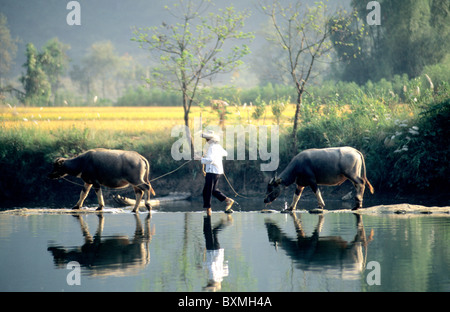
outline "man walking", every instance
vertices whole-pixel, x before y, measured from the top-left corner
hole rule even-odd
[[[227,152],[219,143],[219,136],[212,131],[202,132],[202,139],[204,137],[209,145],[206,155],[201,158],[201,162],[205,167],[204,172],[205,178],[205,182],[203,190],[203,207],[207,210],[207,215],[211,215],[211,200],[212,196],[216,197],[221,202],[225,201],[226,204],[225,213],[233,213],[232,207],[234,200],[224,195],[218,188],[218,183],[221,176],[224,173],[222,161],[223,157],[227,156]]]

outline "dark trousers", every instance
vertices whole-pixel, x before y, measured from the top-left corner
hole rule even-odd
[[[218,189],[218,185],[219,179],[221,175],[220,174],[206,173],[205,180],[205,184],[203,190],[203,201],[204,203],[203,208],[208,209],[206,208],[211,208],[211,200],[212,196],[216,197],[220,202],[224,201],[227,197]]]

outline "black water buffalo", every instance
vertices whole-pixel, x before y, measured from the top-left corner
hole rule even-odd
[[[97,210],[102,210],[105,204],[103,198],[101,187],[102,185],[110,188],[123,188],[132,185],[136,195],[136,203],[132,212],[136,212],[145,192],[145,205],[150,212],[151,208],[149,201],[150,197],[150,192],[155,195],[148,178],[150,169],[149,162],[142,156],[136,152],[131,151],[113,150],[99,148],[86,151],[76,157],[68,159],[60,158],[56,159],[53,165],[53,171],[47,176],[52,179],[58,179],[68,175],[79,177],[84,181],[84,187],[80,195],[80,199],[72,209],[80,209],[92,186],[93,186],[97,196],[99,205]]]
[[[318,185],[339,185],[348,179],[353,183],[356,189],[355,204],[354,211],[362,207],[363,196],[366,183],[373,194],[374,189],[366,177],[366,169],[363,155],[356,149],[349,147],[341,147],[337,148],[309,149],[296,155],[281,174],[271,179],[268,185],[266,196],[264,203],[272,203],[281,193],[281,185],[288,186],[295,182],[297,186],[292,202],[288,209],[291,211],[295,210],[298,201],[304,188],[309,185],[317,197],[319,209],[323,209],[325,205],[320,192]]]

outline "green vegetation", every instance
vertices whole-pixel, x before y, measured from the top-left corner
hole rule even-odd
[[[56,156],[72,156],[90,148],[101,147],[136,150],[148,158],[153,166],[152,175],[159,176],[179,166],[170,156],[173,140],[169,130],[175,125],[191,125],[192,118],[201,115],[205,125],[229,124],[280,125],[280,171],[296,153],[307,148],[350,145],[362,151],[366,157],[368,176],[377,191],[409,192],[414,191],[448,193],[449,117],[450,86],[449,15],[447,1],[407,1],[397,4],[382,0],[382,25],[368,26],[366,2],[352,1],[350,14],[341,8],[334,11],[324,2],[306,3],[294,0],[288,6],[274,0],[270,6],[259,1],[259,12],[216,7],[206,0],[197,8],[192,1],[175,1],[164,9],[170,22],[134,28],[130,44],[144,48],[152,55],[151,64],[145,65],[131,54],[120,55],[111,41],[93,42],[73,65],[66,54],[70,47],[54,37],[40,48],[29,42],[21,54],[26,56],[23,74],[15,82],[5,81],[17,50],[16,39],[11,38],[6,18],[0,14],[0,76],[0,202],[5,203],[48,199],[58,185],[45,179]],[[226,166],[236,190],[261,192],[269,174],[259,171],[259,161],[227,161]],[[169,191],[174,188],[199,191],[192,181],[201,177],[200,165],[191,163],[161,184]],[[253,32],[246,30],[253,14],[262,14],[265,18],[264,26]],[[45,120],[38,111],[50,106],[64,107]],[[75,110],[81,106],[104,107],[95,113]],[[250,51],[252,39],[263,40],[258,51]],[[19,115],[18,109],[34,109],[31,117]],[[56,188],[62,197],[68,186],[61,182]],[[211,85],[218,74],[222,74],[220,84]],[[62,111],[73,107],[68,116]]]
[[[301,121],[297,136],[299,149],[349,145],[361,150],[365,154],[368,176],[378,192],[389,191],[408,193],[412,191],[427,192],[438,192],[447,189],[450,134],[448,123],[450,116],[450,89],[448,84],[440,84],[438,92],[422,86],[422,79],[412,79],[401,87],[392,82],[369,83],[361,87],[351,83],[326,83],[320,87],[312,88],[304,100],[301,112]],[[171,146],[175,140],[164,127],[153,131],[141,131],[138,126],[126,132],[120,128],[107,131],[87,127],[78,129],[75,124],[70,128],[45,130],[37,128],[20,126],[10,128],[2,125],[0,138],[1,202],[15,201],[16,197],[37,201],[57,199],[69,189],[76,197],[79,191],[77,186],[47,180],[46,175],[50,170],[53,159],[58,156],[72,156],[90,148],[98,147],[117,148],[135,150],[149,158],[152,166],[152,177],[156,177],[176,168],[182,163],[171,159]],[[259,171],[260,161],[225,161],[228,175],[237,191],[252,194],[264,191],[265,181],[272,173]],[[282,113],[277,121],[276,114],[266,119],[266,124],[280,124],[280,171],[284,168],[291,159],[291,138],[293,106],[288,113]],[[289,88],[267,86],[234,93],[228,89],[222,89],[222,98],[233,104],[239,94],[243,98],[249,94],[256,94],[260,101],[273,104],[278,97],[282,103],[289,95]],[[191,182],[200,177],[200,165],[192,163],[159,183],[168,188],[177,186],[177,190],[198,191],[199,186]],[[254,122],[251,111],[248,121],[245,115],[227,119],[227,123],[241,123]],[[123,112],[106,118],[126,118]],[[211,123],[217,124],[219,118],[209,117]],[[230,105],[231,112],[239,106]],[[148,110],[159,111],[156,107]],[[391,91],[396,89],[400,94]],[[183,120],[178,117],[181,125]]]
[[[342,114],[338,113],[339,101],[325,108],[328,112],[326,116],[317,118],[317,110],[311,115],[311,120],[298,131],[300,150],[315,147],[325,147],[349,145],[360,149],[365,155],[369,176],[378,190],[391,190],[397,192],[424,191],[425,190],[438,192],[447,189],[446,180],[448,180],[449,169],[447,165],[450,149],[448,145],[450,132],[448,122],[450,115],[450,99],[448,85],[442,85],[440,91],[432,95],[428,92],[411,100],[411,104],[400,104],[391,100],[394,96],[375,98],[365,93],[346,93],[353,95],[360,95],[348,100],[350,110]],[[314,105],[308,111],[314,111]],[[344,96],[336,93],[336,97]],[[418,82],[413,79],[412,84]],[[383,94],[380,89],[378,94]],[[377,86],[382,87],[383,83]]]
[[[338,57],[342,62],[337,65],[338,78],[347,81],[355,81],[361,84],[369,80],[377,81],[383,78],[390,80],[396,75],[406,74],[410,77],[418,77],[427,66],[434,65],[443,61],[448,53],[450,46],[449,38],[450,34],[450,8],[447,1],[443,0],[429,1],[419,1],[409,0],[399,1],[379,0],[382,18],[379,25],[372,27],[366,24],[367,8],[367,2],[352,0],[353,11],[342,24],[340,31],[334,33],[332,38]]]

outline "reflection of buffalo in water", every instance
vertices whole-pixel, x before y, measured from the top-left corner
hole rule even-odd
[[[135,235],[131,241],[127,236],[112,236],[102,239],[102,233],[104,225],[104,219],[102,215],[98,215],[99,222],[96,234],[92,237],[86,224],[81,216],[74,216],[79,220],[82,232],[86,242],[80,247],[69,250],[63,247],[55,246],[48,247],[54,258],[55,265],[65,268],[65,264],[75,260],[83,267],[88,268],[87,274],[96,276],[103,275],[130,275],[149,264],[150,260],[149,244],[154,233],[154,226],[150,233],[150,214],[146,217],[144,230],[138,214],[135,215],[136,223]]]
[[[364,268],[365,257],[363,254],[363,246],[367,252],[367,245],[373,238],[373,229],[368,239],[366,236],[361,215],[356,215],[357,234],[352,242],[348,242],[344,240],[339,236],[330,236],[320,237],[319,235],[323,226],[324,216],[320,214],[317,226],[311,236],[306,236],[299,219],[295,213],[291,213],[297,233],[297,239],[292,239],[286,236],[281,230],[278,225],[271,220],[266,220],[265,224],[268,232],[269,241],[274,243],[276,247],[285,250],[288,256],[294,260],[298,268],[305,271],[320,271],[332,276],[338,277],[344,279],[358,279]]]

